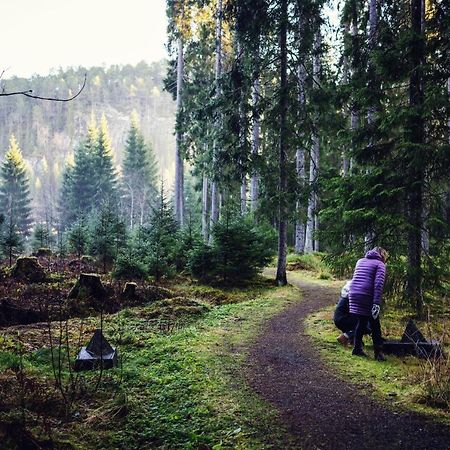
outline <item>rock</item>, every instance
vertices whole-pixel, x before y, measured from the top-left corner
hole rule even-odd
[[[30,256],[32,257],[19,257],[16,262],[12,269],[11,273],[14,278],[19,279],[23,279],[29,282],[43,282],[46,278],[45,270],[40,264],[36,257]]]

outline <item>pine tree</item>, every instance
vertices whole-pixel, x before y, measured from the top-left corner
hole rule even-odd
[[[154,206],[157,193],[156,183],[157,171],[157,165],[155,157],[151,147],[145,141],[138,124],[136,115],[133,115],[126,142],[124,159],[123,164],[123,185],[125,212],[131,228],[137,225],[143,225],[148,216],[152,206]]]
[[[30,188],[25,165],[20,148],[14,136],[10,137],[10,145],[5,156],[5,161],[1,167],[0,178],[0,209],[6,217],[6,223],[14,223],[14,227],[20,235],[25,236],[29,235],[32,222],[30,200]]]

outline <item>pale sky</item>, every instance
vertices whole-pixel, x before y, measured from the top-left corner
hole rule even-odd
[[[5,79],[15,75],[27,77],[35,73],[46,75],[53,68],[81,65],[87,67],[102,65],[136,63],[142,60],[149,62],[156,61],[166,57],[165,43],[167,22],[165,12],[166,0],[0,0],[0,13],[2,17],[0,29],[0,71],[6,68]]]

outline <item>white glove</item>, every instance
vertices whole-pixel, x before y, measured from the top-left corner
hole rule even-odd
[[[371,312],[373,318],[375,321],[378,317],[380,313],[380,306],[377,304],[373,304]]]

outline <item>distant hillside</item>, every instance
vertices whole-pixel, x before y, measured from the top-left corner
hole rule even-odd
[[[146,138],[152,145],[164,176],[170,180],[173,178],[174,155],[174,139],[173,132],[175,116],[175,105],[170,95],[163,91],[163,81],[166,71],[166,62],[161,62],[149,64],[142,62],[136,65],[84,68],[72,68],[45,76],[34,76],[30,79],[14,78],[5,81],[7,91],[31,89],[38,95],[49,96],[68,97],[77,91],[87,72],[87,84],[81,95],[73,101],[66,103],[59,103],[36,100],[18,96],[0,98],[0,161],[2,161],[7,148],[10,135],[15,134],[29,167],[35,206],[39,209],[44,200],[55,204],[59,180],[67,160],[73,152],[74,148],[84,135],[92,112],[99,119],[102,113],[106,114],[117,165],[121,163],[126,134],[129,127],[131,114],[134,109],[140,118],[142,130]]]

